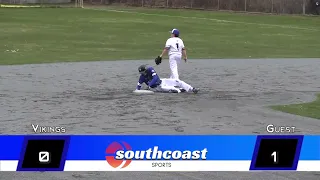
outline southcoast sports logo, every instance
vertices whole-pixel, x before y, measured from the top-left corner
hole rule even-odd
[[[113,167],[113,168],[117,168],[121,166],[124,161],[125,161],[125,164],[120,168],[124,168],[128,166],[131,162],[131,160],[117,159],[115,159],[115,155],[120,151],[130,150],[132,149],[130,145],[128,143],[124,142],[118,143],[120,142],[112,142],[106,149],[106,159],[109,165]]]
[[[133,151],[131,147],[128,143],[124,142],[118,143],[120,142],[112,142],[106,149],[106,159],[110,166],[114,168],[118,168],[119,167],[122,169],[128,166],[132,161],[133,160],[206,160],[208,151],[206,147],[202,150],[196,150],[192,151],[188,150],[180,151],[182,150],[173,150],[175,151],[167,150],[164,151],[160,150],[158,146],[154,146],[153,148],[149,148],[145,150],[139,150]],[[124,164],[122,163],[125,162]]]

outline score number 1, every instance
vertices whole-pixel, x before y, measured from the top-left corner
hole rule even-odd
[[[278,153],[279,152],[275,151],[271,154],[271,158],[272,156],[273,158],[274,163],[278,163]]]

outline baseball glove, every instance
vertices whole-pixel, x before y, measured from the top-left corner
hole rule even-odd
[[[157,66],[158,65],[162,62],[162,57],[158,56],[159,57],[155,58],[155,62]]]

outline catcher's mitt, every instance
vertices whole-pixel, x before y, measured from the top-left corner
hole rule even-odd
[[[158,56],[159,57],[155,58],[155,62],[157,66],[158,65],[162,62],[162,57]]]

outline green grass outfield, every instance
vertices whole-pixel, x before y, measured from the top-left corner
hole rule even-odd
[[[320,27],[320,17],[294,16],[283,16],[231,13],[201,11],[130,8],[109,7],[108,9],[101,9],[97,10],[89,9],[63,8],[0,8],[0,64],[4,65],[13,64],[84,61],[135,59],[153,59],[160,54],[166,40],[170,35],[168,31],[174,28],[179,28],[188,50],[189,58],[299,58],[312,58],[320,56],[320,43],[319,39]],[[110,9],[123,10],[117,12]]]
[[[285,105],[271,106],[272,109],[284,112],[302,116],[309,117],[317,119],[320,119],[320,94],[317,96],[317,100],[314,101],[309,103],[295,104],[289,105]]]

